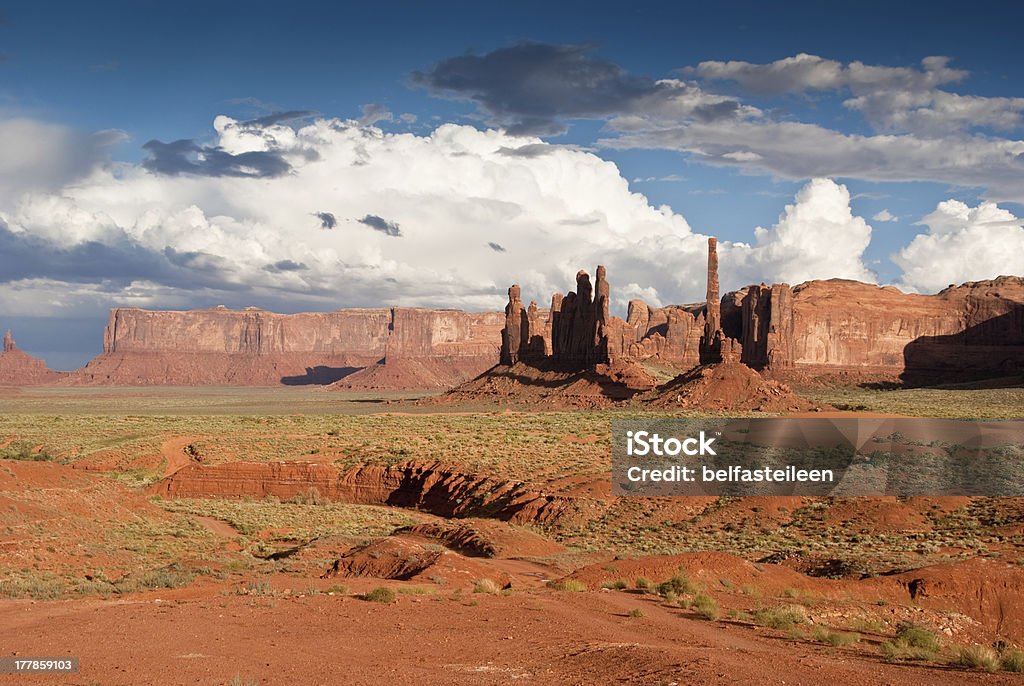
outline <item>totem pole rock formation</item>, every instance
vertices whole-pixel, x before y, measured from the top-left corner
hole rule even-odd
[[[708,243],[707,283],[706,298],[706,311],[703,334],[700,349],[700,363],[707,364],[722,361],[722,345],[724,337],[721,324],[721,316],[718,271],[717,240],[713,237],[709,237]]]
[[[16,347],[15,343],[12,337],[10,329],[7,329],[5,334],[3,338],[3,352],[6,353],[14,351]]]

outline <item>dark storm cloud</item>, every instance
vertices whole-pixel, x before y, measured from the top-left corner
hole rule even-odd
[[[309,269],[305,263],[301,263],[286,259],[265,266],[263,270],[274,273],[298,271],[305,271]]]
[[[564,130],[558,118],[599,118],[627,111],[637,99],[655,94],[667,88],[646,77],[630,75],[616,64],[589,56],[592,45],[559,45],[525,42],[482,55],[465,55],[442,60],[426,72],[413,72],[411,79],[413,84],[423,87],[436,95],[474,101],[499,122],[508,126],[510,132],[550,134]]]
[[[169,246],[164,248],[163,254],[172,265],[194,271],[200,271],[212,274],[224,272],[229,268],[228,262],[219,256],[200,251],[178,251]]]
[[[383,233],[389,236],[398,237],[402,236],[399,225],[395,222],[390,222],[379,216],[368,214],[356,221],[370,227],[375,230]]]
[[[501,253],[507,252],[505,248],[499,244],[494,242],[489,242],[488,245],[491,249],[497,252],[503,252]]]
[[[321,228],[329,230],[334,229],[337,225],[337,220],[334,214],[330,212],[317,212],[313,214],[321,221]]]
[[[144,168],[155,173],[169,175],[190,174],[199,176],[220,177],[248,177],[263,178],[280,176],[290,171],[291,167],[279,153],[266,151],[253,151],[236,154],[231,154],[216,146],[201,146],[190,139],[182,139],[167,144],[153,139],[142,146],[149,154],[149,158],[143,161]]]
[[[51,278],[74,283],[94,283],[109,282],[123,287],[136,279],[149,278],[167,271],[167,265],[160,256],[146,249],[125,236],[112,243],[88,241],[63,249],[41,238],[22,233],[14,233],[0,223],[0,284],[31,278]]]
[[[143,246],[123,232],[109,236],[103,241],[88,241],[64,248],[37,236],[13,232],[0,222],[0,284],[31,278],[49,279],[71,283],[98,284],[107,288],[123,289],[138,279],[189,290],[210,287],[232,291],[241,287],[225,278],[228,269],[222,258],[202,252],[180,252],[168,247],[162,251],[154,251]]]

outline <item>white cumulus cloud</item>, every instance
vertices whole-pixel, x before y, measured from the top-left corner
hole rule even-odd
[[[615,164],[584,150],[549,144],[537,138],[446,123],[427,136],[388,132],[357,122],[318,118],[304,124],[239,122],[221,115],[214,122],[214,140],[185,148],[168,173],[136,164],[107,165],[57,192],[36,191],[0,207],[0,276],[8,289],[0,304],[6,311],[59,310],[133,303],[156,307],[200,307],[223,302],[230,306],[257,305],[285,311],[390,304],[500,309],[509,283],[521,283],[525,297],[546,306],[553,290],[567,291],[577,270],[606,264],[620,315],[629,297],[642,296],[653,304],[701,300],[705,287],[706,237],[693,231],[683,216],[632,191]],[[801,190],[773,228],[755,230],[753,245],[722,242],[722,286],[733,289],[751,282],[797,281],[835,276],[873,280],[860,260],[871,228],[851,212],[846,188],[827,179],[814,179]],[[272,159],[284,173],[240,175],[248,160]],[[218,165],[202,165],[206,154],[220,155]]]
[[[1024,220],[994,203],[984,202],[973,208],[958,200],[948,200],[940,203],[935,210],[920,221],[928,230],[914,238],[911,243],[893,256],[893,261],[903,269],[902,287],[926,293],[935,292],[951,284],[989,279],[1002,275],[1024,275]]]
[[[784,281],[793,284],[813,279],[842,278],[874,282],[876,277],[863,263],[862,258],[871,238],[871,228],[864,219],[853,214],[850,205],[850,193],[846,187],[829,179],[817,178],[810,181],[796,194],[795,203],[786,206],[777,223],[770,229],[756,227],[754,246],[737,245],[726,249],[726,258],[742,264],[740,274],[748,277],[749,281]]]

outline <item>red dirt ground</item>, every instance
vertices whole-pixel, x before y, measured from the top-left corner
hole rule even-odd
[[[263,597],[226,596],[191,588],[187,592],[150,593],[122,601],[0,602],[0,625],[5,626],[5,652],[21,655],[73,655],[81,657],[81,673],[62,677],[0,677],[0,683],[89,684],[228,684],[237,676],[242,684],[583,684],[606,683],[647,684],[886,684],[908,686],[923,684],[1018,684],[1018,675],[993,675],[939,667],[894,665],[857,655],[854,650],[783,640],[779,632],[724,622],[711,623],[693,618],[687,611],[663,606],[651,597],[612,591],[585,593],[525,592],[509,595],[405,596],[388,606],[339,595]],[[380,583],[372,582],[353,588],[361,593]],[[634,608],[642,608],[643,617],[628,616]]]

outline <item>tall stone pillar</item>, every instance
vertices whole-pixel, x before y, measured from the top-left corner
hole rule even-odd
[[[721,330],[721,307],[719,289],[718,269],[717,240],[711,236],[708,240],[708,253],[705,325],[700,347],[700,360],[702,364],[721,362],[721,347],[724,336]]]
[[[505,309],[505,326],[502,333],[501,364],[513,365],[518,361],[523,337],[523,321],[525,313],[521,300],[521,290],[519,284],[513,284],[508,290],[509,302]]]

